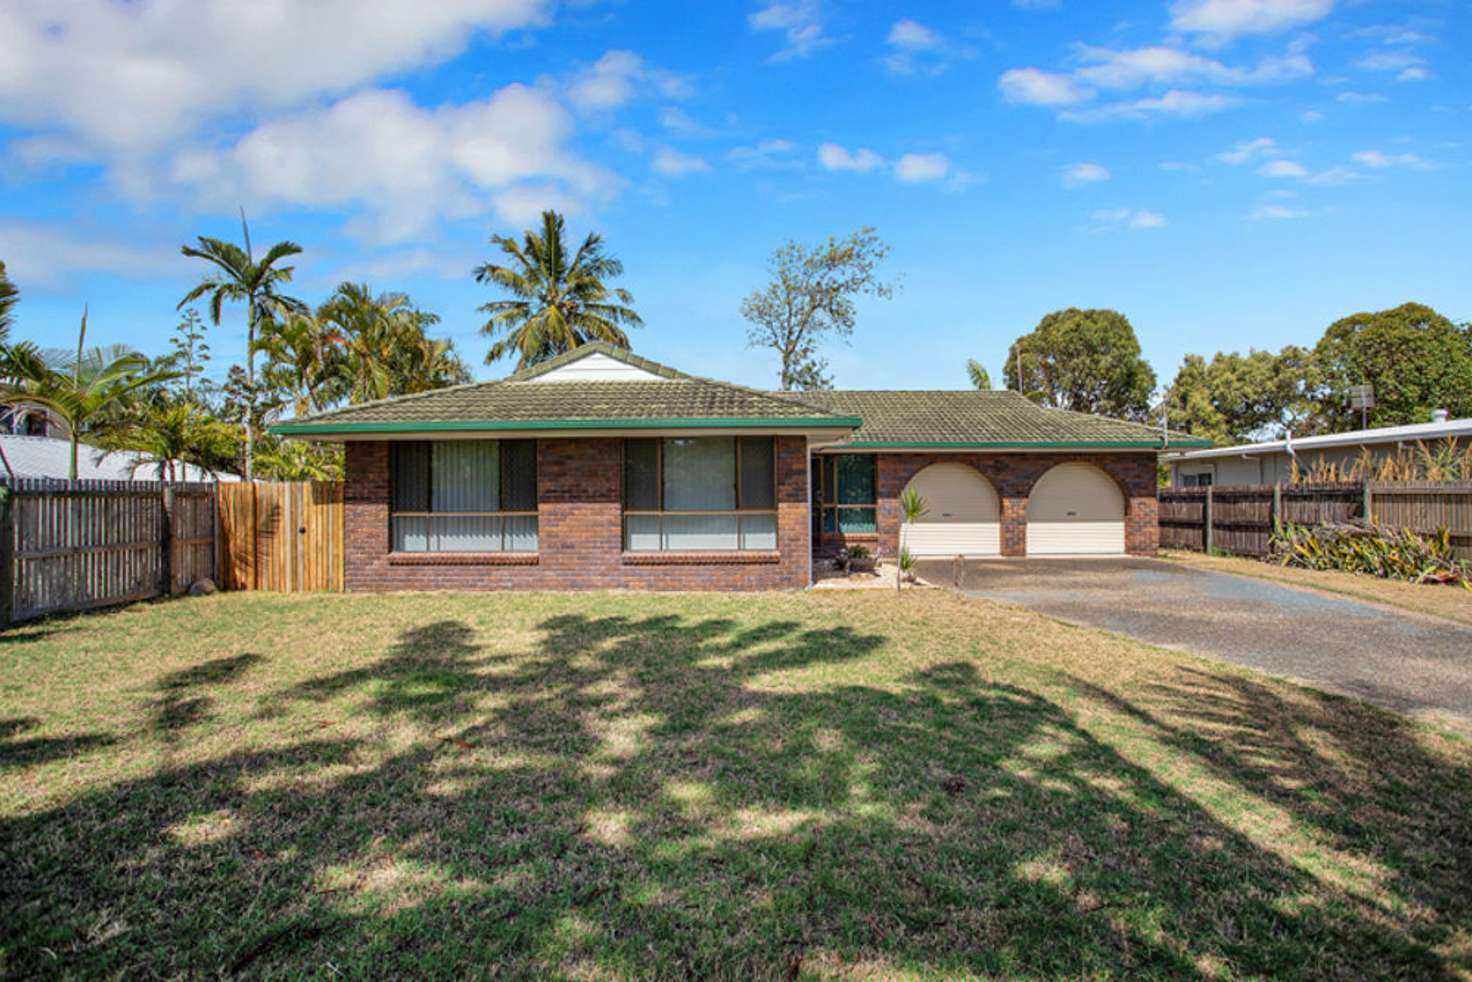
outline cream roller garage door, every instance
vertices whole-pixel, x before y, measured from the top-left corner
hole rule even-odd
[[[902,526],[901,544],[915,557],[994,556],[1000,554],[1000,506],[998,497],[991,484],[972,467],[958,463],[938,463],[927,467],[914,476],[907,486],[926,500],[927,512],[917,522]]]
[[[1117,555],[1125,552],[1124,499],[1115,482],[1095,466],[1082,463],[1059,464],[1044,474],[1031,491],[1027,512],[1027,555],[1032,556],[1059,555]]]

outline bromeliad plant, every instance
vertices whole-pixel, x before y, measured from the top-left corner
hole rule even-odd
[[[1283,524],[1270,539],[1268,559],[1286,566],[1322,570],[1336,570],[1420,583],[1458,583],[1472,591],[1472,564],[1455,558],[1449,532],[1444,528],[1429,536],[1401,528],[1340,523],[1313,526]]]

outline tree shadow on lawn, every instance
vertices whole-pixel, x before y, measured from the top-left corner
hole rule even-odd
[[[1307,688],[1270,686],[1245,675],[1181,667],[1151,686],[1134,703],[1078,679],[1072,683],[1087,695],[1136,720],[1154,738],[1204,764],[1222,780],[1247,789],[1309,828],[1324,846],[1384,871],[1379,888],[1387,906],[1404,910],[1416,942],[1448,949],[1463,972],[1472,972],[1472,768],[1451,766],[1426,746],[1430,740],[1463,746],[1462,760],[1472,761],[1461,741],[1435,734],[1404,716],[1352,699]]]
[[[484,651],[472,626],[452,619],[408,629],[381,661],[271,694],[263,715],[287,720],[305,704],[342,700],[386,725],[408,726],[414,740],[310,740],[173,767],[36,814],[0,821],[0,858],[5,864],[0,972],[179,974],[338,971],[378,974],[462,974],[468,971],[785,976],[853,970],[1021,974],[1214,975],[1450,974],[1452,968],[1400,919],[1325,883],[1246,837],[1082,728],[1067,711],[1032,690],[986,681],[971,661],[937,661],[892,682],[856,683],[856,665],[886,643],[883,637],[774,621],[754,626],[670,615],[644,618],[565,616],[544,621],[536,647],[518,655]],[[1275,778],[1247,769],[1229,779],[1256,786]]]

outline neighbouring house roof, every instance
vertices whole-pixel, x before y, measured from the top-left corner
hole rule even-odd
[[[837,449],[974,449],[1125,448],[1160,449],[1163,445],[1210,446],[1209,441],[1173,431],[1165,442],[1160,427],[1040,406],[1017,392],[1002,390],[831,390],[800,393],[800,398],[834,412],[861,417],[864,424],[839,443]]]
[[[70,441],[58,438],[9,434],[0,434],[0,450],[15,477],[65,480],[69,477]],[[78,480],[158,480],[158,464],[144,461],[141,454],[130,451],[117,451],[110,453],[87,444],[80,444],[78,456]],[[239,481],[238,476],[224,473],[213,475],[195,465],[176,463],[176,479],[182,481]],[[0,464],[0,480],[11,475]]]
[[[1407,443],[1453,439],[1472,439],[1472,417],[1434,422],[1359,430],[1342,433],[1292,438],[1291,444],[1294,451]],[[1213,458],[1255,456],[1287,452],[1289,440],[1278,440],[1195,451],[1173,455],[1169,459],[1171,463]]]
[[[776,429],[848,431],[862,422],[798,399],[791,399],[729,383],[687,375],[605,344],[590,344],[504,379],[453,387],[351,406],[277,424],[271,431],[282,435],[345,438],[356,434],[464,431],[500,432],[611,430]],[[579,358],[597,354],[635,366],[656,377],[649,380],[555,382],[538,380]]]

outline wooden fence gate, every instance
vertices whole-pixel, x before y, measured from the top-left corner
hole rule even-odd
[[[215,486],[211,484],[171,484],[123,481],[59,481],[22,479],[4,486],[0,503],[0,625],[28,620],[52,613],[78,611],[184,592],[194,581],[215,576]]]
[[[255,482],[218,485],[221,555],[220,571],[223,589],[292,592],[337,591],[343,590],[343,486],[342,482],[311,481],[303,482]]]

